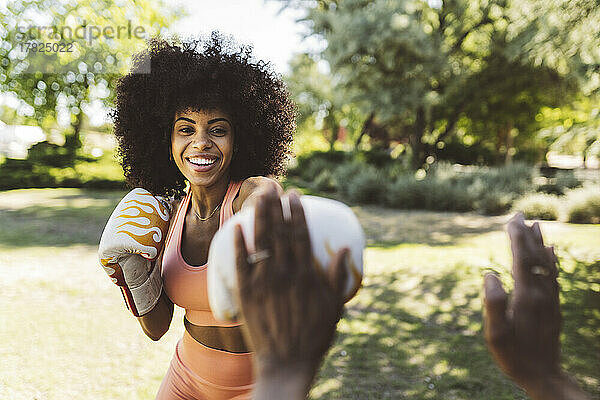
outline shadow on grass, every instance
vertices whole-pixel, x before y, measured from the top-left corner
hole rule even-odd
[[[402,269],[373,277],[367,285],[361,289],[359,301],[348,307],[346,316],[340,324],[337,339],[321,370],[319,383],[310,397],[316,399],[527,399],[526,394],[508,380],[495,365],[485,345],[482,332],[481,287],[480,268],[459,265],[436,274],[418,276],[413,284],[404,284],[409,278]],[[565,365],[591,394],[600,395],[598,380],[600,346],[598,312],[598,292],[592,291],[592,281],[578,282],[576,276],[564,273],[562,281],[574,283],[562,296],[564,324],[563,352],[565,356]],[[579,272],[589,271],[590,265],[580,266]]]
[[[353,207],[365,232],[368,244],[372,246],[384,248],[392,247],[400,243],[423,244],[431,246],[443,246],[454,245],[469,238],[491,232],[502,231],[507,220],[508,216],[485,216],[474,213],[435,212],[429,211],[397,210],[373,206]]]
[[[563,352],[563,364],[569,371],[577,376],[584,389],[600,398],[600,275],[600,260],[593,262],[586,262],[574,259],[562,261],[559,281],[561,288],[561,307],[563,318],[562,340]]]

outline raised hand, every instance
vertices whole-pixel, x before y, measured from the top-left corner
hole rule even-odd
[[[562,371],[560,365],[560,335],[561,315],[559,305],[556,258],[552,247],[544,246],[542,235],[538,223],[526,226],[523,213],[518,213],[508,222],[507,229],[510,239],[513,258],[513,276],[515,283],[514,291],[510,302],[497,276],[488,273],[485,278],[485,306],[484,333],[489,349],[502,370],[533,397],[537,399],[577,399],[586,397]]]
[[[248,257],[241,228],[236,226],[237,272],[239,293],[243,317],[251,346],[255,352],[258,377],[255,398],[303,398],[308,390],[323,356],[333,340],[336,325],[342,313],[346,275],[344,263],[347,250],[339,251],[325,274],[313,263],[308,231],[301,203],[297,194],[289,193],[289,218],[285,219],[278,193],[273,190],[268,190],[256,198],[255,219],[255,253]]]

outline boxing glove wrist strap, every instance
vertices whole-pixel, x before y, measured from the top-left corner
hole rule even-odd
[[[143,316],[152,310],[159,300],[162,290],[162,280],[159,268],[155,266],[145,282],[139,286],[134,288],[130,288],[126,286],[121,286],[125,301],[130,311],[137,317]]]

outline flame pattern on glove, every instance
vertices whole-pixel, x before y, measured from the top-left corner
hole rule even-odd
[[[123,228],[118,230],[114,239],[119,240],[118,235],[123,234],[136,243],[128,243],[130,253],[138,254],[149,260],[153,260],[158,256],[159,246],[166,234],[169,226],[169,209],[155,197],[142,189],[135,189],[135,199],[123,201],[115,211],[117,220],[125,220],[115,228]],[[101,264],[113,282],[121,287],[126,284],[122,270],[118,262],[118,255],[107,258],[101,258]],[[122,242],[130,242],[127,238],[122,238]],[[140,200],[141,195],[144,201]]]

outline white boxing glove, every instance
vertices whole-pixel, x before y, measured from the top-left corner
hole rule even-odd
[[[137,317],[141,316],[149,312],[155,305],[160,297],[162,289],[162,280],[159,268],[153,267],[165,241],[169,226],[170,206],[166,199],[154,196],[145,189],[137,188],[127,194],[118,204],[109,219],[104,229],[99,246],[99,256],[101,264],[113,282],[121,288],[125,302],[130,311]]]
[[[322,270],[328,268],[333,258],[339,250],[345,247],[350,249],[347,265],[348,269],[345,301],[350,300],[360,288],[363,274],[363,252],[365,245],[365,236],[358,220],[350,208],[344,204],[334,200],[312,196],[301,196],[300,200],[302,204],[308,228],[314,260]],[[242,228],[247,248],[250,253],[254,251],[254,206],[243,209],[228,220],[217,232],[213,238],[209,250],[207,275],[208,295],[211,309],[216,319],[224,321],[232,321],[237,319],[241,308],[235,295],[237,289],[236,254],[234,242],[234,228],[238,223]],[[281,198],[284,214],[289,210],[286,194]]]

